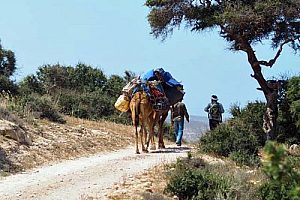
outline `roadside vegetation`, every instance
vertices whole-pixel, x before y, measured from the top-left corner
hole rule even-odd
[[[270,200],[287,199],[300,199],[300,148],[296,146],[300,144],[299,107],[298,102],[300,98],[300,76],[295,76],[288,79],[285,86],[281,91],[278,104],[279,107],[277,133],[274,141],[267,141],[262,127],[263,121],[263,115],[265,108],[265,102],[250,102],[243,109],[236,105],[231,106],[232,118],[227,121],[212,131],[208,131],[205,135],[200,138],[199,145],[196,152],[187,159],[178,160],[178,162],[172,166],[173,170],[166,169],[168,183],[164,192],[170,196],[175,195],[181,199],[266,199]],[[222,159],[225,162],[213,163],[208,162],[203,159],[203,155],[208,155]],[[293,144],[298,148],[295,149],[289,149]]]

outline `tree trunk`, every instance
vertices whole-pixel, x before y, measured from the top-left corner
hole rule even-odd
[[[266,104],[266,110],[264,114],[263,121],[263,129],[266,135],[266,139],[269,140],[274,139],[276,134],[276,129],[278,113],[278,107],[277,103],[278,95],[278,85],[276,81],[266,81],[261,71],[261,67],[256,56],[254,51],[248,42],[243,42],[243,49],[247,54],[248,58],[248,62],[249,62],[254,73],[252,77],[256,79],[260,86],[259,90],[262,90],[264,94],[267,103]]]
[[[263,121],[263,129],[266,134],[267,140],[274,139],[276,135],[277,120],[278,114],[278,107],[277,103],[278,95],[278,90],[274,89],[271,90],[273,91],[269,94],[265,95],[265,96],[267,100],[266,110],[264,114]]]

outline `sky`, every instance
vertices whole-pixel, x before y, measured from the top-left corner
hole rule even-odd
[[[252,72],[245,53],[229,51],[227,42],[219,36],[217,31],[193,32],[183,26],[179,29],[175,29],[173,35],[162,41],[153,37],[147,18],[149,10],[144,4],[146,0],[42,0],[10,0],[1,2],[0,35],[1,43],[4,49],[9,49],[15,52],[18,69],[14,76],[15,81],[19,81],[26,76],[37,72],[38,67],[47,64],[75,65],[80,62],[102,69],[106,75],[124,75],[125,70],[129,70],[139,75],[153,68],[161,67],[172,74],[175,79],[182,82],[186,93],[184,100],[190,115],[207,116],[203,110],[210,100],[212,94],[217,94],[225,109],[225,118],[230,116],[228,110],[233,103],[244,107],[249,101],[264,100],[263,93],[257,90],[258,84],[250,75]],[[267,79],[284,75],[299,75],[300,58],[296,55],[288,47],[284,47],[282,54],[272,69],[263,67],[263,73]],[[270,60],[276,53],[270,49],[267,42],[255,48],[258,58],[264,60]]]

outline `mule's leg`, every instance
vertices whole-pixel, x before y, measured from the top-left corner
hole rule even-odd
[[[146,127],[147,126],[143,126],[143,133],[144,141],[143,141],[146,146],[147,143],[147,139],[148,133]]]
[[[149,130],[150,128],[149,132],[149,136],[148,136],[146,144],[147,148],[148,149],[150,142],[150,141],[154,134],[154,126],[151,124],[149,124]]]
[[[149,145],[151,141],[151,148],[149,149],[154,150],[156,149],[154,138],[154,127],[156,123],[155,118],[156,117],[154,112],[152,112],[148,117],[148,121],[147,121],[148,123],[147,124],[149,129],[149,133],[147,141],[147,147],[148,149]]]
[[[151,138],[149,138],[151,143],[150,149],[152,150],[156,150],[156,146],[154,136],[154,130],[155,124],[153,124],[153,127],[152,134],[148,136]]]
[[[135,125],[135,133],[136,139],[135,137],[136,141],[135,139],[136,147],[136,154],[140,154],[138,144],[138,132],[137,128],[138,130],[137,125]]]
[[[138,129],[137,131],[138,127],[138,121],[136,121],[135,110],[131,108],[132,112],[132,119],[133,125],[135,128],[135,139],[136,153],[139,154],[138,141]]]
[[[140,138],[142,147],[142,151],[144,152],[148,152],[147,148],[145,148],[144,141],[143,137],[145,129],[145,125],[142,123],[140,130]]]
[[[148,121],[150,128],[149,126],[150,130],[150,133],[148,137],[149,137],[150,145],[151,145],[150,148],[152,150],[156,150],[156,146],[154,136],[154,128],[155,124],[152,124],[155,122],[151,121],[149,123]]]
[[[152,124],[153,128],[153,132],[152,137],[151,139],[152,143],[151,149],[155,150],[156,148],[156,146],[154,136],[154,128],[157,124],[159,125],[160,116],[159,112],[154,112],[152,123],[154,124]],[[158,133],[158,138],[159,136],[159,131]],[[159,141],[158,139],[158,143],[159,145]]]
[[[159,120],[158,124],[159,122],[159,126],[158,135],[159,141],[158,148],[165,148],[164,142],[163,139],[163,124],[165,121],[167,117],[168,113],[166,112],[167,113],[163,113]]]

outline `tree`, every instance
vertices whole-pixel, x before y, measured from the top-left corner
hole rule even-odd
[[[115,101],[121,93],[122,89],[125,85],[126,83],[125,78],[124,80],[121,76],[115,75],[111,75],[107,81],[106,84],[105,90],[109,95],[110,96],[114,98]]]
[[[248,61],[253,71],[252,77],[257,81],[264,94],[267,103],[267,107],[264,117],[264,129],[269,137],[273,137],[275,133],[278,106],[277,105],[277,93],[281,83],[274,81],[267,81],[262,74],[262,67],[267,67],[272,68],[279,57],[285,45],[289,45],[296,53],[300,50],[300,0],[147,0],[146,5],[151,9],[148,18],[153,34],[156,38],[161,37],[164,39],[173,32],[174,28],[184,24],[193,31],[198,31],[218,29],[220,36],[224,38],[230,45],[230,50],[235,51],[242,51],[246,53]],[[271,47],[276,50],[274,58],[267,60],[259,60],[255,51],[254,46],[263,41],[270,41]]]
[[[44,65],[40,67],[39,68],[36,76],[37,80],[31,80],[34,82],[40,83],[44,89],[45,89],[48,94],[54,93],[62,88],[66,88],[70,85],[69,74],[68,69],[71,67],[66,67],[59,64],[53,65],[51,65],[47,64],[49,65]]]
[[[1,43],[0,46],[0,75],[2,75],[6,77],[10,77],[15,72],[16,68],[16,61],[15,57],[14,52],[10,51],[12,50],[7,50],[3,49]]]
[[[1,43],[0,45],[0,91],[4,91],[9,92],[12,94],[18,93],[17,92],[17,87],[13,81],[11,79],[10,81],[10,76],[12,76],[16,69],[16,61],[15,56],[13,51],[9,50],[3,49]]]
[[[24,95],[25,94],[37,93],[38,94],[45,94],[45,90],[42,85],[39,81],[35,75],[28,75],[18,84],[19,86],[20,93]]]
[[[71,71],[70,75],[71,83],[71,89],[77,89],[83,91],[90,91],[90,92],[98,90],[103,90],[105,85],[107,81],[107,77],[106,76],[102,70],[85,64],[80,63],[75,66],[75,68]]]

